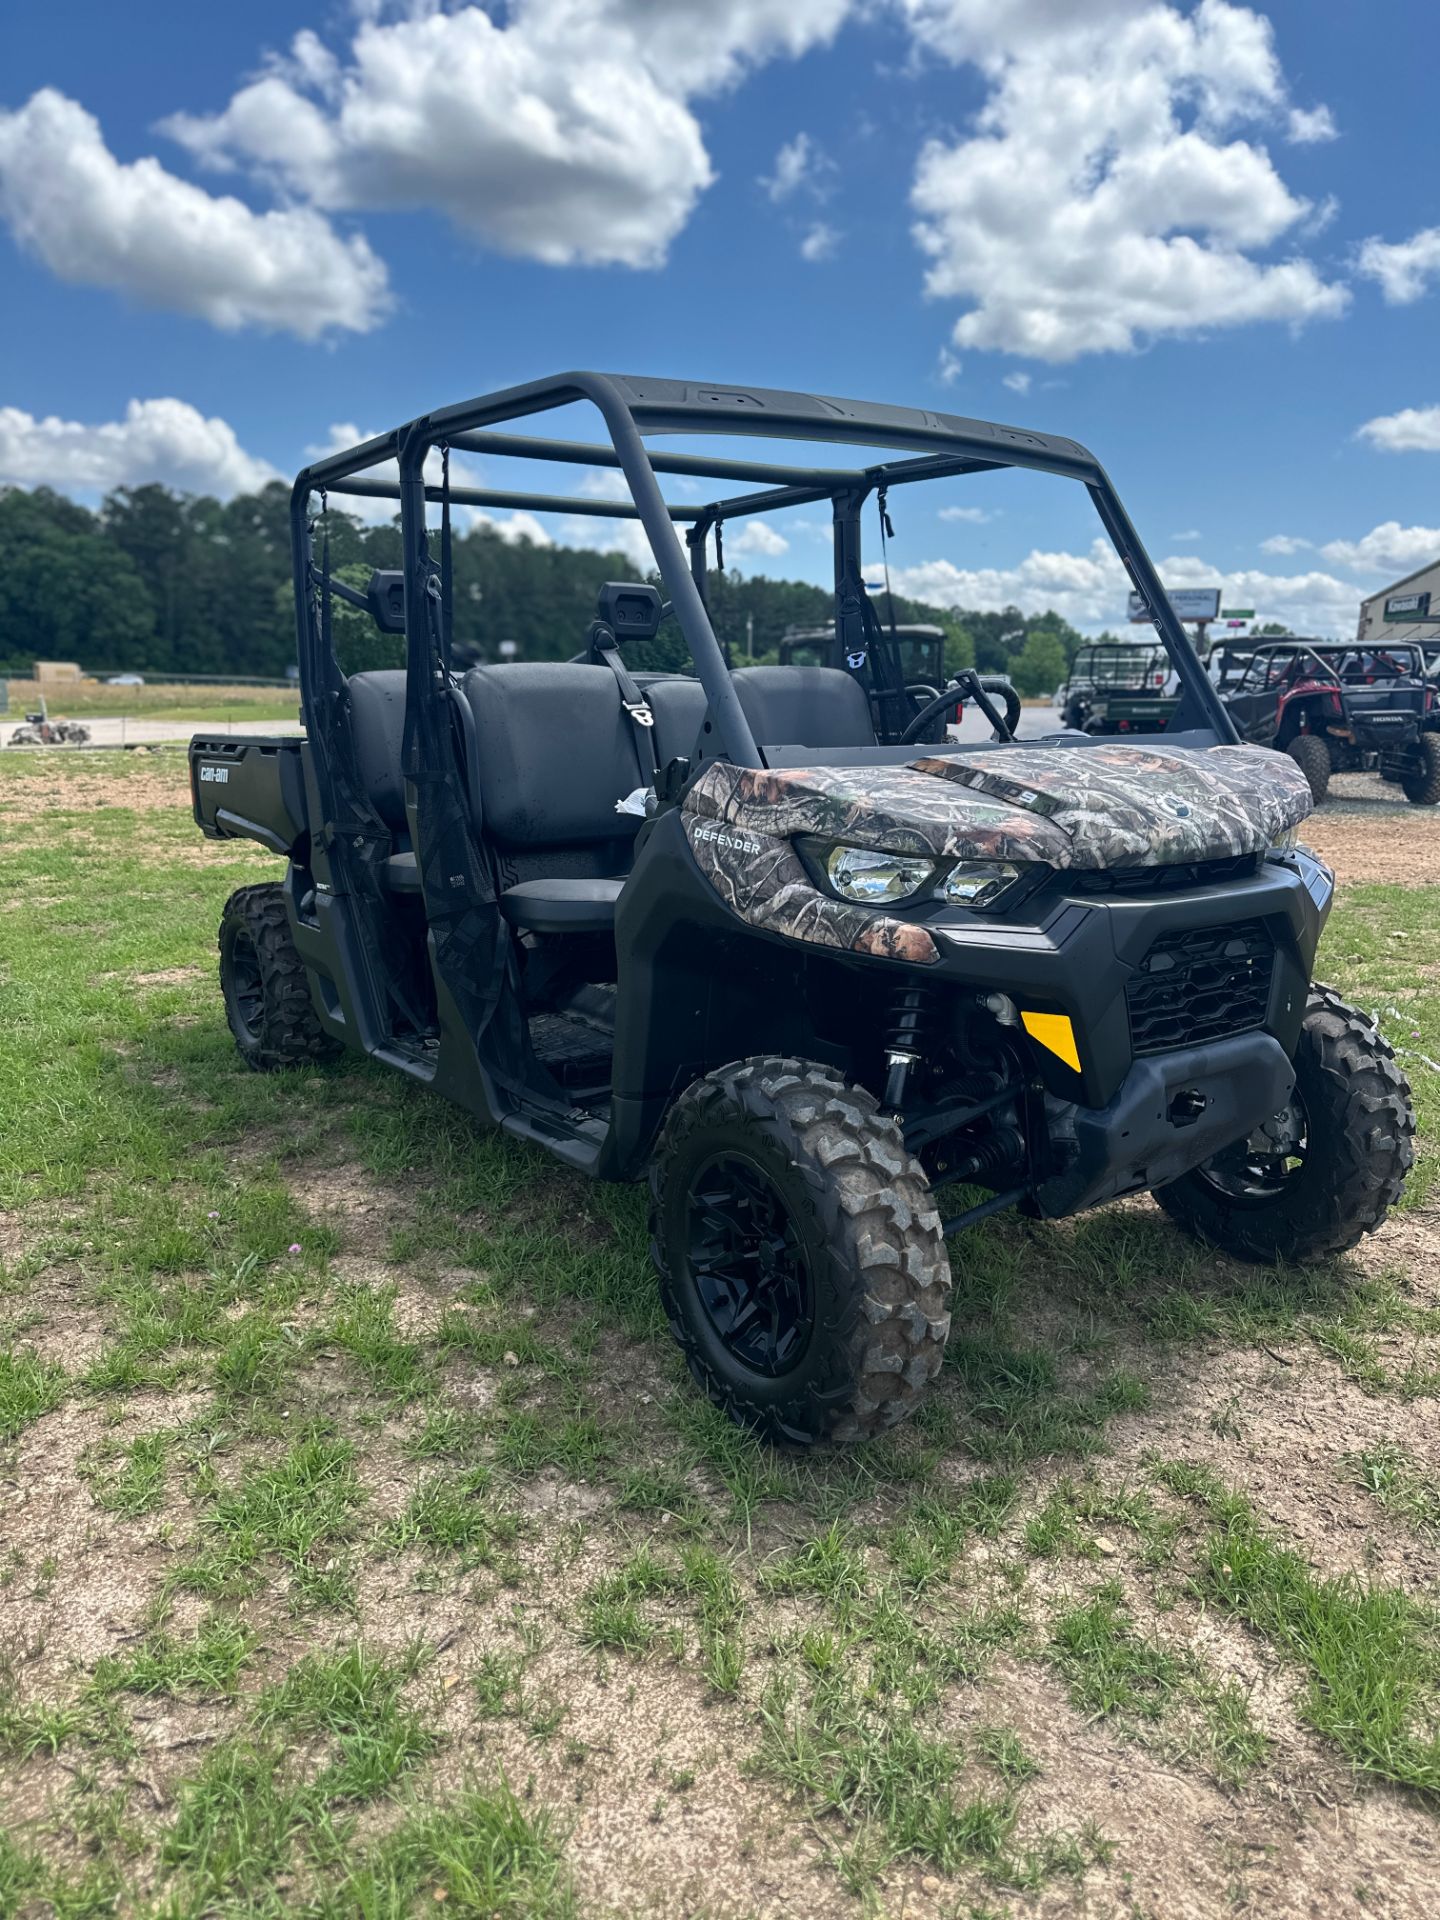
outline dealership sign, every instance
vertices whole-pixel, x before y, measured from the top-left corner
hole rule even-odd
[[[1208,621],[1219,617],[1221,593],[1220,588],[1168,590],[1168,597],[1178,618],[1183,621]],[[1148,623],[1152,618],[1147,602],[1139,592],[1131,592],[1128,603],[1128,620],[1133,623]]]
[[[1388,621],[1414,621],[1430,619],[1431,593],[1423,592],[1389,596],[1384,603],[1384,618]]]

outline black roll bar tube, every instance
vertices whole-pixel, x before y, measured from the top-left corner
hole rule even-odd
[[[629,503],[588,496],[572,497],[506,490],[453,486],[448,490],[452,505],[517,509],[606,518],[639,519],[638,510]],[[393,483],[355,479],[330,482],[327,491],[336,496],[401,500],[401,488]],[[704,509],[670,504],[667,509],[672,519],[683,522],[699,519]],[[444,499],[444,489],[428,482],[424,489],[424,500],[438,502]]]
[[[760,767],[765,764],[735,689],[720,645],[676,535],[635,419],[610,380],[601,377],[583,376],[592,388],[589,394],[604,418],[631,492],[709,704],[709,723],[716,728],[725,755],[738,766]]]

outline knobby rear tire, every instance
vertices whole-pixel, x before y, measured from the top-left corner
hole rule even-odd
[[[255,1071],[267,1071],[334,1058],[342,1048],[321,1026],[313,1005],[304,965],[291,934],[283,887],[272,883],[241,888],[226,901],[219,929],[219,970],[228,1023],[242,1059]],[[241,1003],[241,974],[252,956],[258,975],[258,1004],[247,1015]]]

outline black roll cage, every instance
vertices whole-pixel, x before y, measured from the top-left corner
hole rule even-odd
[[[1290,655],[1297,660],[1307,656],[1319,671],[1319,676],[1342,688],[1348,684],[1338,667],[1324,656],[1345,654],[1380,656],[1408,653],[1412,663],[1408,670],[1396,665],[1396,678],[1412,678],[1422,681],[1425,677],[1424,653],[1420,646],[1412,641],[1385,643],[1350,641],[1313,641],[1293,638],[1273,641],[1257,646],[1249,655],[1241,685],[1258,662],[1263,664],[1266,677],[1261,690],[1269,689],[1269,667],[1277,656]]]
[[[704,600],[708,532],[730,519],[830,501],[834,518],[838,629],[844,642],[862,642],[867,609],[860,591],[860,510],[872,492],[926,480],[1015,467],[1077,480],[1085,486],[1135,590],[1142,596],[1182,685],[1180,722],[1232,743],[1238,738],[1105,471],[1088,449],[1069,439],[938,412],[792,392],[578,371],[514,387],[444,408],[303,468],[291,489],[291,518],[302,696],[328,819],[335,816],[337,756],[330,751],[332,718],[344,708],[344,681],[329,643],[313,557],[309,507],[312,495],[396,499],[400,508],[410,698],[449,691],[445,621],[435,611],[443,589],[424,525],[426,502],[638,519],[644,528],[707,699],[718,751],[737,764],[760,767],[765,762],[741,706]],[[631,502],[427,483],[424,463],[433,449],[618,469],[629,486]],[[853,470],[650,451],[643,436],[698,433],[879,445],[911,456]],[[612,443],[595,445],[496,431],[507,422],[587,400],[599,411]],[[666,502],[656,477],[660,474],[751,484],[756,489],[692,507]],[[399,483],[362,478],[367,468],[398,461]],[[675,535],[675,524],[687,525],[688,558]]]

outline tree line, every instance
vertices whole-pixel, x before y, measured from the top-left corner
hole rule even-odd
[[[28,676],[36,659],[75,660],[91,671],[283,677],[296,659],[287,486],[279,482],[229,501],[179,494],[157,484],[115,490],[94,511],[48,489],[0,489],[0,673]],[[621,554],[506,539],[482,521],[454,535],[454,635],[460,659],[499,659],[507,641],[522,659],[564,659],[580,650],[603,582],[634,577],[634,563]],[[937,608],[896,595],[894,618],[938,625],[946,632],[946,666],[1010,672],[1023,694],[1048,694],[1063,678],[1082,636],[1058,615]],[[809,583],[713,572],[707,590],[713,624],[735,659],[773,660],[786,628],[824,625],[834,617],[832,592]],[[400,565],[399,527],[367,525],[332,507],[326,517],[332,570],[362,588],[372,569]],[[347,671],[402,662],[403,644],[337,603],[334,636]],[[683,665],[667,626],[654,665]],[[877,602],[883,624],[891,613],[884,595]]]

